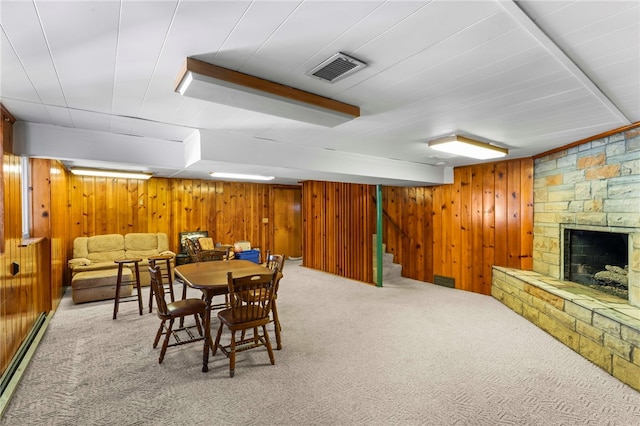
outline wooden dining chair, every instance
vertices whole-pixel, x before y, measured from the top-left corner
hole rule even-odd
[[[156,300],[156,306],[157,314],[161,321],[161,323],[154,340],[153,347],[156,348],[162,335],[165,335],[159,358],[159,365],[163,361],[167,348],[203,340],[204,336],[201,321],[204,319],[206,304],[203,300],[196,298],[188,298],[167,303],[165,299],[165,294],[162,279],[162,272],[159,266],[149,267],[151,284]],[[176,319],[181,319],[193,315],[195,319],[195,325],[189,326],[180,326],[174,329],[173,327]],[[198,335],[193,334],[193,328],[197,328]],[[173,336],[174,342],[169,343]]]
[[[200,261],[200,258],[198,254],[198,249],[196,245],[195,240],[190,238],[185,238],[184,243],[185,248],[190,258],[191,262],[195,263]]]
[[[203,249],[199,239],[191,239],[187,238],[185,241],[185,246],[192,262],[217,261],[228,260],[230,256],[230,247],[224,247],[208,249]]]
[[[274,295],[272,303],[272,321],[274,324],[274,330],[276,338],[276,349],[278,350],[282,349],[281,336],[281,327],[278,315],[277,306],[277,297],[279,288],[279,284],[284,266],[286,257],[284,254],[279,255],[277,254],[271,254],[268,249],[265,256],[265,266],[270,269],[278,271],[275,287]]]
[[[262,346],[266,346],[271,364],[276,363],[266,326],[270,321],[270,314],[278,271],[274,270],[272,273],[252,275],[234,278],[231,272],[228,273],[228,283],[230,303],[230,308],[218,312],[218,317],[220,324],[213,347],[213,356],[219,348],[223,354],[229,358],[230,377],[234,377],[236,360],[236,353]],[[221,344],[222,331],[226,327],[231,331],[230,344]],[[246,330],[253,330],[252,336],[248,338],[243,337]],[[258,293],[263,294],[261,298],[251,297]],[[240,339],[236,338],[236,332],[242,332]]]
[[[160,267],[162,272],[163,284],[165,294],[169,294],[172,303],[175,299],[173,284],[173,273],[171,265],[174,257],[167,255],[159,255],[155,256],[148,257],[148,266],[154,269],[156,265]],[[149,313],[152,313],[154,294],[154,288],[150,285],[149,300]]]
[[[271,254],[270,250],[266,250],[264,265],[271,270],[278,269],[281,273],[283,269],[286,257],[284,254],[279,255],[277,254]]]

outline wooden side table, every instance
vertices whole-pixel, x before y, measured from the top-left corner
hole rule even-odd
[[[143,260],[140,258],[133,258],[129,259],[119,259],[114,261],[118,266],[118,271],[114,304],[113,319],[116,320],[120,302],[127,302],[137,299],[139,310],[139,314],[142,315],[143,307],[142,303],[139,268],[139,263]],[[135,282],[137,293],[122,300],[120,300],[120,289],[122,285],[134,284]],[[134,273],[135,271],[134,279],[130,281],[123,279],[123,268],[129,264],[134,264]]]

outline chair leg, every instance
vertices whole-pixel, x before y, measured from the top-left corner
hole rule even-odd
[[[139,315],[143,315],[143,305],[141,289],[140,281],[141,283],[140,276],[138,262],[134,262],[135,277],[135,281],[137,293],[137,298],[139,310]]]
[[[182,298],[182,300],[186,299],[187,293],[187,285],[184,281],[183,283]],[[181,317],[179,323],[179,327],[182,328],[184,327],[184,317]]]
[[[162,349],[160,355],[159,360],[159,364],[161,364],[164,358],[165,353],[168,346],[169,342],[172,332],[172,328],[174,323],[174,319],[173,318],[169,320],[169,325],[167,328],[165,337]]]
[[[230,377],[232,378],[234,377],[235,369],[236,354],[235,341],[236,340],[235,335],[236,331],[234,329],[232,332],[231,340],[229,357],[230,367]]]
[[[116,288],[114,302],[113,319],[115,320],[117,318],[117,314],[119,309],[120,289],[122,280],[123,270],[122,271],[123,266],[120,262],[118,265],[118,271],[117,275]]]
[[[152,313],[153,303],[154,292],[153,291],[153,286],[149,286],[150,291],[149,296],[149,313]]]
[[[158,330],[153,344],[153,348],[156,348],[158,344],[163,331],[165,326],[165,320],[162,320],[160,326]]]
[[[223,329],[223,324],[221,323],[218,329],[217,335],[212,349],[212,354],[214,357],[217,352],[217,349],[219,345]]]
[[[194,314],[194,317],[197,329],[200,336],[203,336],[203,331],[200,320],[198,317],[198,314]],[[183,319],[182,317],[181,319]]]
[[[275,359],[273,351],[268,334],[266,325],[262,326],[265,343],[269,356],[271,364],[274,365],[275,363]]]
[[[272,303],[272,312],[274,325],[274,329],[276,338],[276,347],[277,351],[282,349],[281,340],[281,328],[278,315],[277,308],[275,300],[273,300]]]

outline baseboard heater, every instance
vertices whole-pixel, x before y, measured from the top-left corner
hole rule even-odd
[[[2,396],[9,385],[14,375],[19,368],[31,346],[37,336],[47,317],[46,313],[42,312],[38,317],[29,333],[14,356],[0,379],[0,396]]]

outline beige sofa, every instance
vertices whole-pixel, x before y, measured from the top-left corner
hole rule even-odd
[[[169,255],[175,257],[175,253],[169,250],[168,236],[164,233],[130,233],[125,235],[117,234],[112,234],[75,238],[73,246],[73,257],[68,263],[72,278],[72,298],[75,303],[79,303],[114,298],[117,270],[118,266],[114,261],[118,259],[131,258],[139,258],[143,260],[139,264],[141,285],[149,285],[148,258],[157,255]],[[133,271],[133,264],[123,270],[125,278],[131,278]],[[131,295],[132,285],[122,289],[121,296]]]

